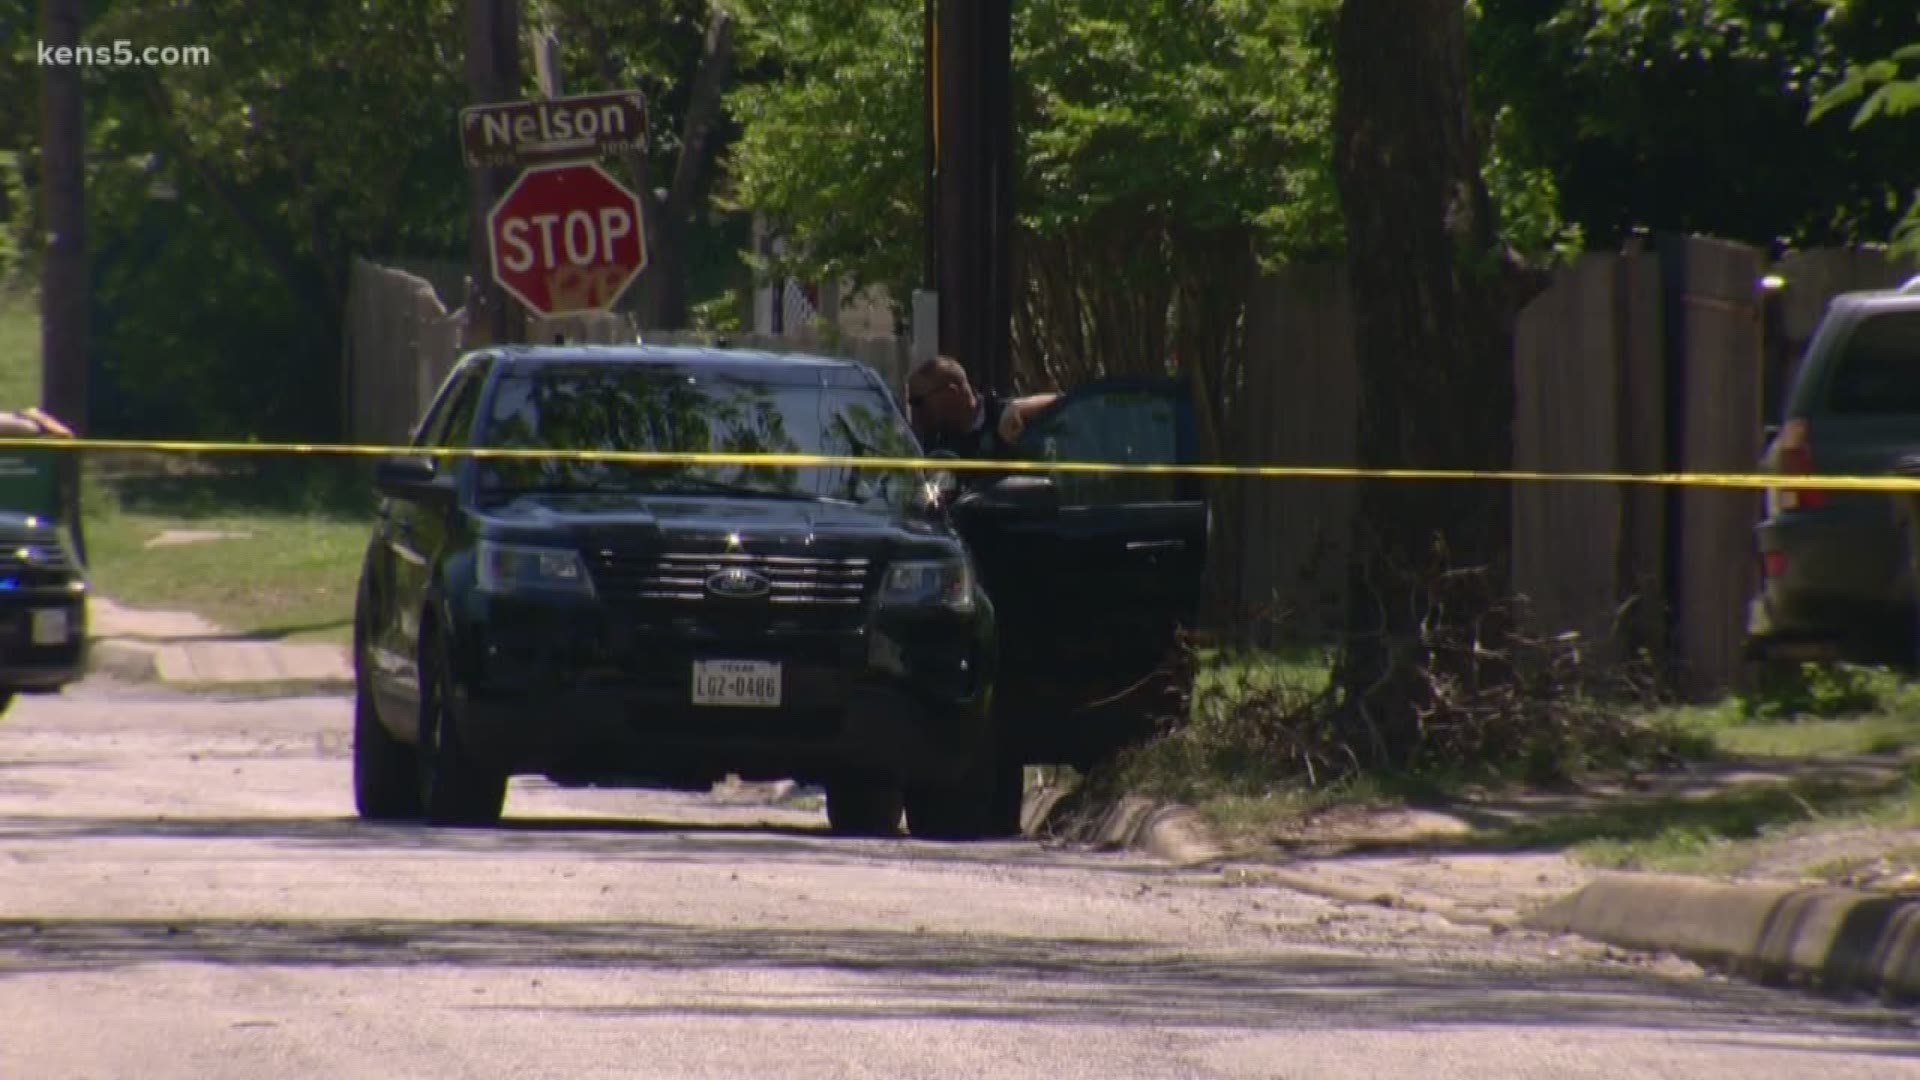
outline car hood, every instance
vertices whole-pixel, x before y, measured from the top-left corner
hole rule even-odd
[[[561,534],[578,542],[601,543],[722,541],[732,536],[807,542],[826,539],[944,538],[952,535],[941,523],[911,517],[885,505],[858,506],[824,502],[744,497],[629,494],[595,494],[591,495],[527,495],[479,511],[482,532],[502,537]]]

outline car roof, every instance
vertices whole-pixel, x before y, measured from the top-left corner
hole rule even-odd
[[[529,372],[548,365],[612,365],[698,371],[710,375],[725,375],[756,384],[850,388],[884,388],[880,376],[864,364],[850,359],[797,352],[778,352],[710,346],[652,345],[643,343],[601,344],[510,345],[486,350],[499,359],[499,373]]]
[[[865,369],[857,360],[798,352],[781,352],[713,346],[654,345],[642,343],[604,345],[584,344],[543,345],[511,345],[492,350],[505,361],[527,363],[566,362],[689,365],[776,366],[788,370],[799,367],[851,370]]]
[[[1911,309],[1920,305],[1920,278],[1915,278],[1902,285],[1878,289],[1852,291],[1840,294],[1834,298],[1836,305],[1855,307]]]

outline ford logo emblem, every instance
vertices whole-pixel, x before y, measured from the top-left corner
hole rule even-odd
[[[749,599],[764,596],[770,591],[770,583],[763,575],[751,570],[739,568],[729,568],[717,572],[708,577],[705,582],[706,589],[716,596],[735,599]]]

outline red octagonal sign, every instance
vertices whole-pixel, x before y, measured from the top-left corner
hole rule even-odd
[[[492,274],[501,286],[538,314],[555,315],[608,311],[645,266],[647,261],[640,199],[594,163],[571,163],[528,168],[487,215]]]

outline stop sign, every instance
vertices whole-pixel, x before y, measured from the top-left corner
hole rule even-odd
[[[525,170],[488,214],[488,234],[494,280],[532,310],[545,316],[608,310],[647,264],[640,199],[596,164],[588,162],[539,166]]]

